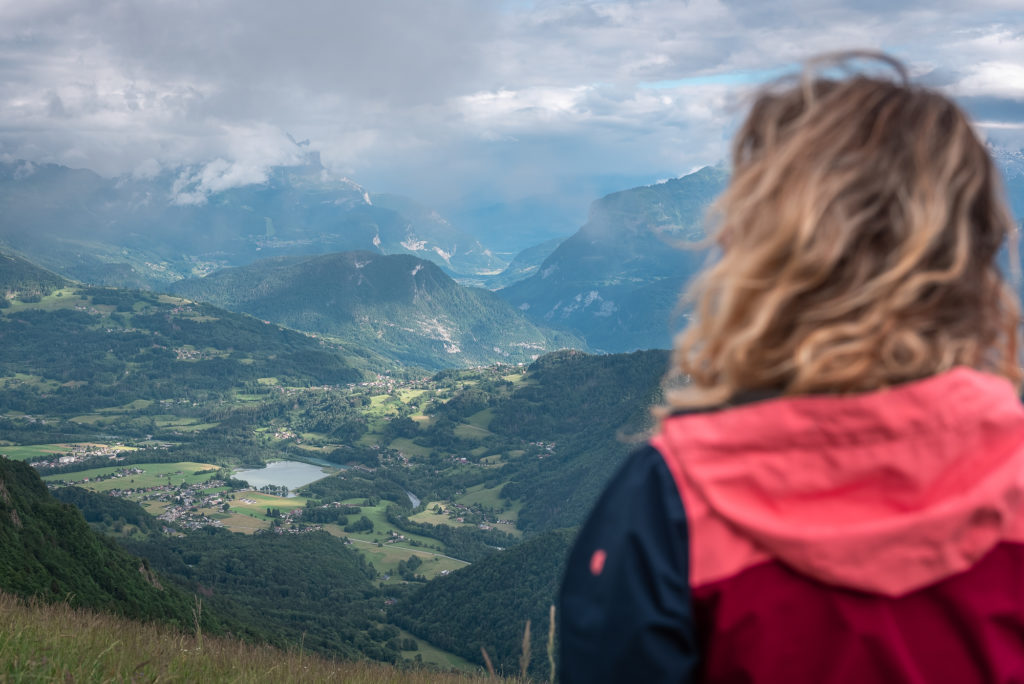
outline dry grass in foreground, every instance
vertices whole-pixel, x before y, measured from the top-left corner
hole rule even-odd
[[[253,645],[226,638],[186,635],[163,625],[136,622],[119,617],[65,606],[27,602],[0,592],[0,681],[5,682],[295,682],[331,681],[358,684],[466,684],[495,681],[485,678],[419,669],[404,669],[366,661],[332,661],[299,650],[287,652],[265,645]]]

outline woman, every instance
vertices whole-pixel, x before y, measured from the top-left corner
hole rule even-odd
[[[898,81],[856,74],[835,80],[806,71],[800,83],[761,94],[735,139],[732,182],[717,204],[719,259],[695,282],[693,318],[675,346],[675,370],[691,379],[686,389],[671,393],[658,432],[646,447],[634,453],[599,500],[570,557],[561,596],[563,681],[866,682],[1024,682],[1024,412],[1019,401],[1018,304],[996,266],[997,252],[1014,230],[991,160],[957,105],[938,93],[909,84],[901,64],[879,57],[896,68]]]

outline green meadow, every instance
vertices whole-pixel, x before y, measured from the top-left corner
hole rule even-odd
[[[14,446],[4,446],[0,447],[0,454],[12,460],[16,460],[23,461],[28,460],[47,459],[59,455],[70,453],[72,450],[72,444],[40,444],[36,445]]]
[[[98,468],[70,473],[47,475],[41,479],[48,482],[65,482],[78,484],[94,491],[102,492],[117,488],[135,488],[154,487],[166,484],[196,484],[207,480],[218,467],[211,464],[188,462],[177,462],[173,463],[156,463],[127,466],[122,465]],[[144,473],[128,475],[124,477],[95,481],[95,478],[113,474],[127,468],[141,469]]]

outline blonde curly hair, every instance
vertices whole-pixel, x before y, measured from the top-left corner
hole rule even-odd
[[[997,252],[1007,239],[1014,240],[1015,227],[1002,195],[1001,181],[986,150],[959,107],[942,94],[910,84],[903,66],[888,55],[870,55],[894,67],[897,79],[860,74],[826,78],[820,69],[866,56],[861,52],[810,62],[797,82],[761,92],[733,142],[731,183],[712,208],[718,222],[712,237],[721,250],[720,258],[695,281],[688,294],[694,306],[689,326],[676,339],[674,368],[689,378],[689,387],[668,393],[670,408],[720,404],[742,392],[766,390],[788,394],[865,392],[929,376],[961,364],[1001,375],[1019,386],[1022,376],[1018,361],[1019,303],[996,265]]]

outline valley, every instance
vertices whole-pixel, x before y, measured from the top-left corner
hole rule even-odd
[[[552,601],[568,537],[544,551],[547,565],[503,561],[504,555],[548,531],[578,524],[603,483],[631,447],[619,435],[641,432],[649,423],[645,407],[655,401],[668,354],[654,351],[605,358],[566,350],[530,362],[428,371],[396,366],[382,373],[344,345],[176,296],[90,287],[59,281],[31,291],[25,286],[0,309],[0,430],[0,454],[35,468],[56,496],[77,506],[93,529],[149,563],[164,584],[202,597],[217,628],[286,646],[304,637],[306,648],[350,656],[481,666],[480,646],[513,672],[523,623]],[[412,608],[418,590],[440,580],[456,580],[475,567],[538,587],[528,610],[511,594],[476,595],[508,628],[496,642],[486,624],[477,624],[473,647],[438,647],[439,634],[456,626],[436,612],[429,619]],[[331,576],[337,615],[320,631],[301,626],[327,606],[311,593]],[[283,572],[289,596],[301,580],[306,588],[288,611],[270,609],[279,591],[266,583]],[[395,610],[408,617],[400,624],[388,616]],[[307,560],[298,576],[296,552]],[[542,675],[546,657],[533,659]]]
[[[485,651],[499,673],[514,674],[529,660],[531,678],[548,679],[551,667],[543,638],[535,638],[523,661],[523,627],[544,634],[574,532],[625,457],[655,424],[649,408],[659,403],[670,354],[650,346],[669,346],[680,292],[707,254],[678,248],[678,241],[700,241],[705,210],[726,181],[722,170],[706,168],[677,180],[615,193],[593,203],[588,222],[572,237],[526,250],[506,268],[473,246],[456,259],[440,244],[464,239],[437,215],[402,198],[377,196],[306,177],[311,170],[281,169],[266,187],[228,192],[214,208],[176,208],[186,227],[173,249],[199,243],[208,211],[221,217],[211,244],[224,253],[139,265],[140,244],[125,246],[120,268],[100,258],[108,247],[81,250],[82,260],[70,265],[67,242],[56,242],[45,269],[15,254],[0,255],[0,541],[12,551],[0,566],[0,591],[88,608],[109,607],[121,615],[328,656],[483,672]],[[310,237],[326,209],[283,214],[278,200],[304,201],[312,196],[340,199],[347,229]],[[258,206],[264,220],[239,243],[233,221]],[[33,182],[67,176],[66,170],[46,167]]]

